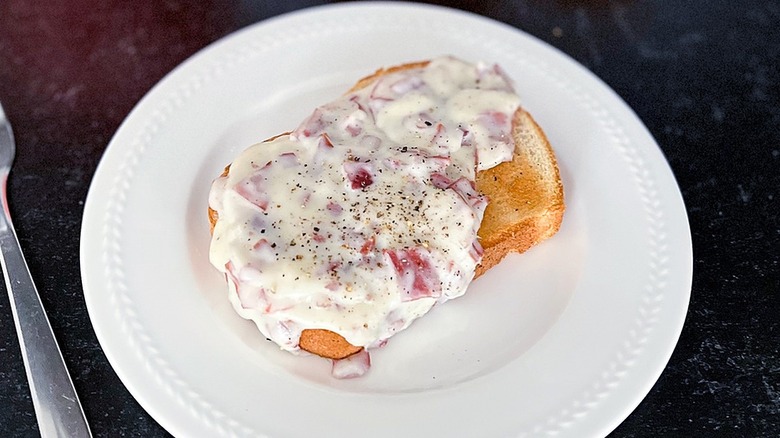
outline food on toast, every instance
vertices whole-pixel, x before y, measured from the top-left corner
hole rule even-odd
[[[290,352],[303,350],[334,360],[334,376],[351,377],[364,373],[370,362],[366,349],[382,346],[391,337],[436,305],[463,294],[471,280],[499,262],[508,252],[521,252],[557,232],[564,212],[563,191],[554,154],[547,138],[528,112],[523,110],[508,78],[497,66],[474,65],[449,57],[380,70],[361,80],[343,97],[318,108],[295,130],[248,148],[214,181],[209,200],[209,218],[212,228],[210,262],[227,276],[230,300],[240,316],[253,320],[264,335]]]

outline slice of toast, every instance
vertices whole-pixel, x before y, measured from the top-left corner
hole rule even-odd
[[[484,252],[481,264],[476,267],[475,278],[483,274],[511,252],[522,252],[555,234],[559,229],[565,208],[563,190],[558,167],[553,150],[543,131],[528,112],[519,107],[513,118],[512,131],[515,147],[513,159],[477,174],[476,189],[487,196],[489,201],[478,233]],[[326,358],[341,359],[360,351],[362,347],[354,346],[336,332],[320,329],[304,329],[299,342],[301,349]],[[402,70],[425,67],[428,62],[418,62],[379,70],[373,74],[360,80],[348,92],[353,92],[369,85],[383,75]],[[219,214],[209,207],[209,219],[212,231]],[[223,175],[229,173],[229,166],[224,170]]]
[[[565,208],[563,190],[555,154],[544,132],[528,112],[520,107],[515,114],[512,126],[512,135],[515,145],[513,161],[506,162],[477,174],[476,189],[487,196],[489,200],[478,235],[484,250],[483,258],[476,270],[476,278],[498,263],[510,252],[522,252],[556,233],[560,226]],[[404,70],[422,68],[428,65],[428,60],[381,69],[357,82],[348,92],[352,92],[365,88],[382,76]]]

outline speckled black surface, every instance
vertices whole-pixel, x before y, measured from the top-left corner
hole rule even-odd
[[[686,203],[694,244],[694,279],[689,314],[678,345],[664,373],[642,403],[611,435],[618,437],[689,436],[780,436],[780,221],[777,201],[780,171],[780,4],[773,1],[743,0],[692,1],[662,0],[628,1],[528,0],[512,2],[453,1],[450,5],[501,20],[543,39],[578,60],[611,86],[639,115],[661,146],[674,171]],[[17,134],[18,156],[8,187],[17,232],[92,427],[97,436],[166,436],[166,432],[132,399],[107,362],[91,328],[82,295],[78,255],[82,208],[92,175],[109,138],[133,106],[166,72],[207,44],[235,30],[268,17],[321,2],[291,1],[275,6],[247,0],[102,2],[5,0],[0,3],[0,98]],[[37,429],[7,298],[0,294],[0,436],[36,436]]]

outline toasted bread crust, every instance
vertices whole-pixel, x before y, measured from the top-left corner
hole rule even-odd
[[[478,173],[476,180],[476,189],[487,196],[489,200],[478,235],[484,251],[482,262],[476,268],[475,279],[497,264],[510,252],[520,253],[555,234],[560,226],[565,208],[562,185],[556,159],[552,148],[543,131],[528,112],[521,108],[514,114],[512,132],[515,144],[515,153],[512,161],[502,163],[495,167]],[[329,359],[341,359],[361,351],[362,347],[354,346],[337,333],[322,329],[304,329],[299,342],[301,349]],[[425,67],[430,61],[422,61],[378,70],[373,74],[359,80],[348,92],[356,91],[366,87],[383,75],[403,70]],[[219,214],[209,207],[208,215],[212,234]],[[226,176],[230,170],[228,165],[221,176]],[[281,134],[266,140],[270,141],[286,134]]]
[[[299,343],[300,348],[311,353],[330,359],[341,359],[361,351],[363,347],[358,347],[351,344],[342,336],[332,331],[321,329],[306,329],[302,331]]]
[[[361,79],[351,88],[347,92],[346,94],[357,91],[366,87],[382,76],[400,71],[426,67],[431,61],[420,61],[387,68],[381,68],[372,74]]]
[[[510,252],[521,253],[555,234],[560,226],[565,208],[562,182],[553,150],[543,131],[527,111],[518,109],[513,120],[513,136],[515,143],[515,152],[512,160],[477,174],[476,189],[487,196],[489,200],[478,234],[484,250],[483,258],[476,270],[477,277],[497,264]]]

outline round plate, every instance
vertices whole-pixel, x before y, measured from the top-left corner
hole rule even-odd
[[[320,7],[265,21],[218,41],[179,66],[148,93],[120,127],[101,161],[86,201],[82,233],[81,260],[86,302],[97,336],[111,364],[128,389],[158,422],[175,435],[302,436],[519,436],[556,433],[560,436],[605,436],[637,406],[661,373],[679,336],[689,301],[692,270],[691,239],[681,195],[662,152],[634,113],[602,82],[566,56],[518,30],[481,17],[439,7],[374,3]],[[244,147],[296,126],[313,108],[343,93],[358,79],[381,67],[445,55],[499,63],[514,80],[524,105],[545,130],[558,156],[568,206],[560,233],[525,254],[511,256],[472,284],[466,296],[441,306],[372,354],[373,368],[364,378],[340,381],[331,378],[329,361],[282,353],[230,309],[223,278],[208,263],[207,193],[212,180]]]

